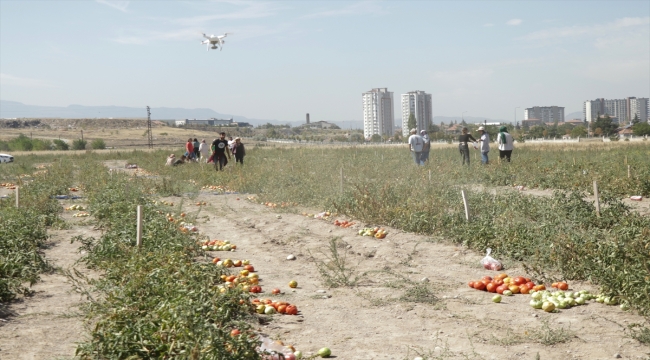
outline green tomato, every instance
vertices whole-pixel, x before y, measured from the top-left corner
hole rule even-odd
[[[546,312],[551,312],[555,310],[555,305],[551,302],[544,302],[542,306],[542,309]]]
[[[329,348],[325,347],[323,348],[322,348],[318,351],[318,355],[323,358],[326,358],[330,356],[331,355],[331,351]]]
[[[512,291],[508,290],[504,290],[506,291],[503,291],[503,295],[506,296],[511,296],[513,295]]]
[[[301,351],[295,351],[294,354],[297,360],[298,359],[302,359],[303,355]]]
[[[576,304],[580,305],[584,305],[586,301],[585,300],[583,297],[579,297],[575,299]]]
[[[539,292],[535,292],[535,293],[531,295],[532,299],[537,300],[541,300],[543,298],[543,294]]]
[[[502,299],[503,298],[499,295],[495,295],[492,297],[492,301],[495,303],[500,303]]]

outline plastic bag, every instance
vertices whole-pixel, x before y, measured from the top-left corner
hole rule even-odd
[[[487,248],[487,250],[486,257],[483,258],[480,263],[482,264],[485,269],[491,270],[498,271],[502,269],[502,265],[499,261],[495,259],[490,256],[491,250],[491,248]]]
[[[265,357],[265,359],[274,360],[284,360],[287,355],[292,353],[291,349],[287,347],[282,345],[266,336],[261,333],[258,338],[261,343],[258,349],[262,352],[271,353]]]

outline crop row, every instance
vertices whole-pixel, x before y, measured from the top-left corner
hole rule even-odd
[[[223,283],[222,276],[228,274],[225,268],[216,266],[207,260],[192,233],[179,231],[177,225],[166,218],[149,196],[148,180],[134,181],[123,175],[111,175],[97,162],[88,161],[81,164],[80,184],[88,198],[88,209],[103,230],[102,238],[78,238],[87,254],[82,259],[88,266],[103,272],[102,278],[91,282],[92,286],[86,293],[92,301],[86,310],[88,318],[93,325],[88,340],[77,347],[77,355],[84,359],[166,358],[209,359],[259,359],[256,351],[257,339],[251,336],[249,321],[254,310],[248,299],[249,295],[236,289],[221,291],[217,284]],[[143,245],[140,249],[136,245],[135,209],[137,205],[144,205]],[[232,329],[237,329],[243,335],[231,336]]]
[[[27,182],[18,178],[15,184],[19,186],[20,192],[20,207],[16,209],[14,195],[7,199],[0,200],[0,302],[10,301],[20,294],[28,296],[31,292],[29,287],[38,281],[40,273],[50,268],[42,253],[47,237],[46,228],[53,225],[63,226],[63,222],[58,216],[61,208],[53,196],[67,192],[68,182],[72,169],[69,162],[57,162],[46,171],[29,178],[34,180]]]

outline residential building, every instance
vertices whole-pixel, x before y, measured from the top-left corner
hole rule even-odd
[[[419,130],[427,130],[432,122],[432,101],[431,94],[428,94],[423,91],[415,90],[401,95],[402,119],[402,136],[408,136],[410,130],[408,124],[408,120],[411,114],[413,114],[416,120],[416,128],[419,134]]]
[[[375,88],[362,94],[363,106],[364,138],[369,139],[375,134],[389,137],[393,135],[391,132],[394,126],[393,92],[389,92],[386,88]]]
[[[631,122],[636,116],[641,122],[646,121],[650,121],[649,98],[639,98],[631,97],[626,99],[628,103],[628,122]]]
[[[608,115],[613,118],[617,118],[622,123],[630,123],[634,118],[636,114],[641,122],[650,118],[650,111],[648,107],[648,98],[643,98],[629,97],[624,99],[603,99],[589,100],[584,102],[583,111],[584,119],[591,121],[602,115]]]
[[[531,108],[526,108],[524,111],[524,120],[537,119],[544,123],[550,122],[551,123],[564,121],[564,107],[554,106],[535,106]]]

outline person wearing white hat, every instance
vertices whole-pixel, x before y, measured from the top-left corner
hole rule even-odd
[[[480,145],[479,146],[479,150],[481,151],[482,159],[482,163],[487,165],[489,161],[488,157],[489,149],[490,151],[489,142],[490,142],[489,135],[485,130],[484,126],[480,126],[477,130],[481,133],[479,140]]]

